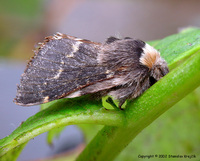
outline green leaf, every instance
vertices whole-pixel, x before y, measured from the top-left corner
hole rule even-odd
[[[17,146],[11,150],[7,153],[2,156],[1,155],[1,159],[0,157],[1,161],[13,161],[17,160],[17,159],[21,152],[28,142],[26,142],[22,144],[18,146]]]
[[[58,127],[60,128],[56,128],[51,130],[47,133],[47,142],[49,145],[53,145],[53,140],[55,137],[59,137],[60,133],[66,128],[64,127]]]
[[[17,146],[31,139],[40,134],[48,131],[52,129],[61,127],[74,124],[79,124],[86,123],[107,125],[116,126],[124,126],[123,118],[124,116],[122,111],[107,110],[103,108],[100,101],[88,100],[86,96],[81,98],[69,99],[63,99],[55,101],[56,102],[52,104],[47,108],[39,112],[33,116],[28,119],[22,124],[10,135],[0,140],[0,157]]]
[[[183,32],[178,34],[172,35],[163,39],[158,42],[155,47],[157,49],[161,52],[162,57],[166,60],[169,65],[170,69],[172,69],[174,68],[184,61],[190,56],[196,52],[200,49],[200,29],[188,28],[190,29],[183,30]]]

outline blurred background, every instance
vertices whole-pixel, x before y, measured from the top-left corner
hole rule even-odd
[[[98,0],[94,1],[90,0],[36,0],[32,1],[22,0],[15,1],[7,0],[0,1],[0,103],[0,138],[7,136],[24,121],[39,110],[38,106],[28,108],[15,105],[12,101],[16,93],[16,85],[19,81],[28,60],[33,54],[32,50],[37,43],[43,41],[44,37],[59,32],[74,36],[99,42],[104,42],[105,39],[110,36],[139,38],[146,41],[161,39],[169,35],[176,33],[183,28],[190,26],[200,27],[200,1],[196,0],[135,0],[120,0],[102,1]],[[144,130],[141,135],[134,140],[120,155],[116,160],[125,160],[137,160],[140,153],[142,155],[159,153],[162,154],[194,154],[199,155],[200,151],[200,116],[200,100],[199,88],[190,95],[164,114],[151,125]],[[45,141],[45,134],[41,135],[30,141],[18,160],[32,160],[51,156],[57,154],[64,139],[66,143],[66,149],[76,149],[80,144],[91,139],[83,136],[82,133],[76,126],[69,126],[55,142],[54,148],[50,148]],[[91,133],[89,126],[81,127],[85,133]]]

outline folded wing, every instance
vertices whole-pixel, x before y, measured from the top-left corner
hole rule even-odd
[[[92,42],[88,40],[84,40],[74,37],[59,33],[51,37],[47,37],[45,42],[41,43],[35,55],[32,59],[28,64],[27,67],[22,75],[20,82],[20,85],[18,85],[17,94],[15,100],[16,104],[27,106],[31,105],[35,105],[45,103],[57,99],[65,97],[70,94],[76,91],[85,87],[101,81],[107,79],[109,73],[106,66],[99,65],[97,62],[97,55],[102,44],[98,43]],[[111,79],[110,75],[108,79]]]

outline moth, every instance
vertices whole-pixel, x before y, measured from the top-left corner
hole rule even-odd
[[[65,98],[73,98],[88,94],[92,94],[100,96],[109,95],[119,100],[119,107],[121,110],[121,107],[126,100],[135,98],[139,96],[152,85],[166,75],[169,71],[166,61],[161,57],[159,52],[151,46],[141,40],[127,37],[123,39],[119,39],[114,37],[110,37],[103,43],[94,42],[60,33],[58,33],[53,36],[46,37],[43,43],[40,43],[36,51],[35,49],[35,54],[29,62],[24,72],[21,77],[20,84],[17,88],[16,98],[14,100],[17,105],[28,106],[41,104],[58,99]]]

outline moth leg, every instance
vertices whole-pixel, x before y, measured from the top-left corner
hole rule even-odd
[[[125,102],[128,97],[123,97],[125,98],[121,98],[119,102],[119,107],[117,107],[121,110],[125,110],[122,108],[122,106]]]
[[[118,107],[121,111],[122,109],[123,111],[122,106],[125,102],[126,100],[130,98],[133,92],[134,92],[135,86],[127,86],[129,87],[125,87],[115,90],[114,90],[107,94],[110,95],[116,99],[119,100],[119,104]]]
[[[106,102],[110,104],[115,110],[119,110],[119,109],[114,102],[111,97],[108,97],[106,100]]]

